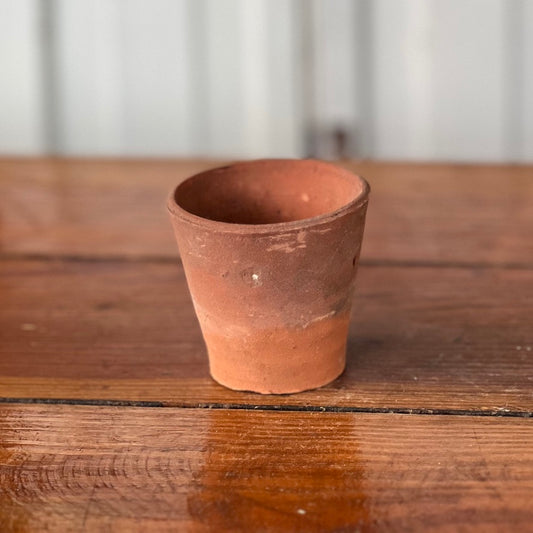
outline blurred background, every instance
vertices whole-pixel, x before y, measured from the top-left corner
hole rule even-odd
[[[0,155],[168,156],[255,157],[359,157],[391,160],[518,162],[533,162],[533,0],[0,0]]]

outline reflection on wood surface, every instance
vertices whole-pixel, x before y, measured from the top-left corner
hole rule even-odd
[[[48,529],[56,531],[292,531],[459,530],[497,531],[508,528],[525,531],[533,517],[530,500],[533,477],[533,425],[526,419],[372,414],[322,413],[94,407],[5,405],[0,408],[0,526],[3,531],[32,531]]]

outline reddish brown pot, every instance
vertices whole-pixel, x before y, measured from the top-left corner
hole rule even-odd
[[[232,389],[269,393],[292,393],[325,385],[340,375],[344,368],[349,317],[370,186],[363,179],[339,167],[315,160],[260,160],[235,164],[198,174],[181,183],[171,196],[168,205],[190,291],[208,350],[211,374],[216,381]]]

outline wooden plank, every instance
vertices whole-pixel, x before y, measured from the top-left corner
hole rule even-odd
[[[166,255],[172,257],[178,255],[165,207],[166,199],[173,185],[188,176],[216,164],[215,162],[189,160],[180,162],[136,160],[125,161],[70,159],[36,159],[18,160],[0,160],[0,205],[3,218],[1,228],[1,251],[30,254],[57,254],[93,256],[126,255],[130,257]]]
[[[57,531],[304,531],[308,532],[396,530],[409,531],[529,531],[533,510],[530,504],[533,497],[533,423],[525,419],[332,413],[284,413],[219,410],[199,410],[7,405],[0,406],[0,528],[4,531],[50,530]]]
[[[264,396],[230,391],[210,381],[206,353],[186,287],[184,275],[179,263],[42,261],[5,260],[0,262],[2,305],[0,312],[0,397],[95,399],[130,401],[154,401],[170,405],[227,404],[250,405],[304,405],[374,409],[475,410],[504,413],[533,413],[533,331],[531,327],[533,270],[402,267],[361,267],[348,349],[346,373],[331,385],[316,391],[287,396]]]
[[[371,203],[369,207],[363,257],[367,260],[390,260],[441,263],[516,265],[533,266],[533,241],[530,235],[533,224],[533,166],[451,165],[424,165],[359,163],[352,165],[354,169],[370,179],[372,187]]]
[[[0,163],[0,207],[3,219],[0,228],[0,250],[6,254],[59,254],[87,256],[175,256],[177,252],[164,207],[166,196],[172,187],[185,177],[208,167],[218,165],[215,161],[184,160],[180,161],[51,159],[2,159]],[[533,225],[533,211],[530,207],[533,200],[533,166],[485,166],[423,165],[365,162],[345,162],[347,166],[367,177],[372,188],[362,261],[405,261],[474,264],[479,263],[533,265],[533,241],[530,237],[530,229]]]

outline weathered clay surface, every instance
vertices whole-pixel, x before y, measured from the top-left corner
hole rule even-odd
[[[211,374],[220,383],[234,389],[270,393],[290,393],[317,387],[334,380],[344,369],[347,332],[353,289],[363,233],[369,189],[365,181],[345,170],[326,163],[312,160],[263,160],[235,164],[194,176],[177,187],[168,204],[190,290],[209,354]]]

